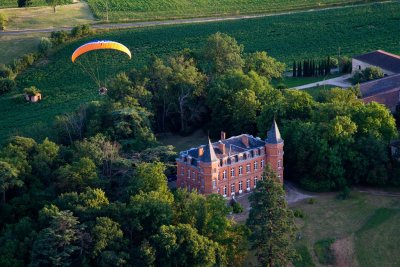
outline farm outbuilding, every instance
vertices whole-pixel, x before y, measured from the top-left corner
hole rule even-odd
[[[356,56],[352,60],[352,72],[364,70],[364,69],[372,66],[381,68],[385,75],[388,76],[400,73],[400,56],[386,52],[382,50],[377,50],[372,52]]]

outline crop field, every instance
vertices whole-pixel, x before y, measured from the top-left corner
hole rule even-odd
[[[127,70],[132,67],[144,64],[152,54],[163,57],[184,48],[189,48],[196,52],[200,51],[208,36],[218,31],[227,33],[236,38],[239,43],[245,45],[245,52],[264,51],[291,66],[292,60],[315,59],[321,59],[329,55],[336,55],[340,46],[341,53],[350,56],[377,49],[383,49],[389,52],[396,53],[400,52],[400,12],[400,2],[395,3],[377,4],[369,6],[286,15],[243,20],[209,23],[143,28],[107,32],[71,43],[64,45],[46,60],[29,69],[18,78],[19,92],[14,92],[0,97],[0,140],[14,133],[23,134],[43,138],[43,133],[50,134],[45,128],[52,123],[54,116],[73,110],[80,104],[91,100],[98,99],[96,86],[74,65],[70,61],[71,54],[78,46],[90,40],[103,39],[121,42],[128,46],[134,55],[130,63],[117,66],[117,70]],[[29,104],[22,101],[21,89],[32,85],[37,86],[43,93],[43,102],[36,104]],[[34,131],[35,125],[39,125],[42,132]]]
[[[109,19],[113,21],[134,20],[160,20],[165,19],[194,17],[234,15],[262,13],[274,13],[315,8],[322,8],[352,4],[366,3],[371,2],[380,2],[371,0],[362,1],[358,0],[222,0],[218,1],[212,0],[139,0],[135,1],[125,0],[111,0],[107,3],[102,0],[87,0],[95,16],[104,20],[108,12]]]

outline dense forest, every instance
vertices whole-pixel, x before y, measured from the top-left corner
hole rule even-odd
[[[174,173],[173,165],[176,154],[171,146],[161,146],[153,133],[170,131],[188,134],[199,128],[209,131],[211,138],[223,130],[231,135],[247,133],[264,137],[274,117],[278,120],[285,143],[285,175],[310,190],[323,191],[342,189],[353,184],[400,185],[400,167],[390,160],[388,145],[397,135],[395,119],[385,107],[377,103],[365,104],[360,100],[357,87],[348,90],[334,89],[326,92],[317,99],[302,91],[272,88],[271,79],[280,79],[286,67],[263,52],[243,54],[243,47],[228,35],[218,33],[209,37],[204,49],[200,53],[184,50],[167,58],[152,57],[146,65],[111,78],[107,84],[108,94],[100,101],[86,103],[72,113],[58,116],[54,122],[57,135],[44,140],[35,140],[19,136],[12,137],[0,150],[0,180],[2,195],[0,210],[0,266],[185,266],[241,266],[249,247],[248,236],[253,244],[265,244],[268,240],[258,240],[268,229],[255,227],[259,215],[251,213],[247,226],[238,224],[226,217],[231,211],[221,195],[204,196],[183,190],[169,190],[165,173]],[[277,186],[267,180],[259,185],[252,204],[274,203],[285,211],[286,207],[278,193],[267,197],[266,188]],[[288,234],[283,243],[288,249],[294,228],[284,225]],[[291,222],[293,215],[287,211],[279,213],[279,220]],[[261,263],[272,262],[271,257],[258,250],[257,254]],[[288,258],[292,257],[293,252],[287,249]],[[266,177],[274,177],[267,171]]]

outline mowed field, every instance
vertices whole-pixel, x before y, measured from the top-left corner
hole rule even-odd
[[[296,245],[305,260],[299,262],[294,266],[313,266],[310,260],[317,266],[324,266],[327,264],[321,264],[318,256],[328,258],[327,253],[316,252],[318,241],[333,240],[330,249],[333,256],[331,263],[335,266],[360,266],[364,267],[385,266],[400,266],[400,249],[398,245],[400,241],[400,231],[398,227],[400,223],[400,197],[381,196],[352,192],[350,198],[345,200],[338,200],[335,193],[317,194],[315,204],[309,204],[306,199],[291,208],[300,209],[304,214],[304,219],[296,219],[299,227],[300,239],[296,241]]]
[[[353,55],[377,49],[382,49],[395,53],[400,52],[400,2],[380,4],[368,6],[295,14],[225,22],[142,28],[108,32],[67,44],[54,53],[46,60],[39,62],[37,66],[29,69],[18,78],[19,91],[0,97],[0,141],[12,134],[22,134],[40,138],[52,134],[49,130],[56,115],[71,111],[81,104],[91,100],[99,99],[96,86],[74,65],[70,61],[71,54],[80,45],[91,40],[107,39],[121,42],[128,46],[133,53],[133,59],[127,64],[118,65],[116,70],[127,70],[135,66],[145,64],[147,59],[153,54],[163,57],[184,48],[189,48],[195,51],[200,51],[208,36],[219,31],[232,35],[237,41],[245,46],[245,52],[266,51],[272,56],[290,65],[293,60],[301,60],[309,58],[320,59],[324,58],[328,55],[336,55],[340,46],[342,54]],[[43,92],[43,102],[36,104],[30,104],[23,101],[21,92],[23,88],[33,85],[37,86]]]
[[[134,1],[128,0],[111,0],[107,2],[100,0],[87,0],[95,16],[104,20],[108,14],[110,20],[115,21],[138,20],[136,21],[149,20],[159,20],[177,18],[216,16],[264,13],[273,13],[316,8],[322,8],[352,4],[375,2],[380,2],[375,0],[303,0],[221,0],[217,1],[213,0],[138,0]]]

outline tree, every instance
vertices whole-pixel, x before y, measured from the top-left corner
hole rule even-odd
[[[8,19],[6,15],[2,13],[0,13],[0,30],[4,30],[3,31],[5,30],[7,25]]]
[[[56,6],[62,4],[62,1],[60,0],[46,0],[47,5],[51,6],[53,9],[54,13],[56,13]]]
[[[208,64],[207,69],[209,73],[216,74],[221,74],[228,71],[237,69],[241,69],[244,65],[244,61],[242,57],[243,50],[243,46],[238,44],[236,40],[228,35],[223,33],[217,32],[209,37],[205,46],[203,52],[205,59]]]
[[[72,215],[72,212],[68,211],[60,211],[51,219],[50,226],[40,231],[33,245],[31,257],[31,262],[30,266],[69,266],[78,261],[83,248],[83,242],[82,235],[83,229],[79,224],[78,219]]]
[[[84,157],[77,160],[79,161],[74,161],[71,165],[67,164],[61,167],[57,171],[57,183],[56,181],[57,186],[60,191],[71,190],[75,190],[82,191],[85,187],[93,184],[97,177],[97,170],[96,166],[91,159]]]
[[[18,7],[28,7],[32,5],[32,0],[17,0]]]
[[[188,103],[190,98],[194,98],[203,95],[206,78],[207,77],[198,70],[194,61],[192,58],[188,58],[186,55],[178,54],[179,55],[169,58],[169,64],[171,68],[172,72],[171,79],[172,95],[176,95],[180,119],[181,131],[185,133],[186,127],[186,112],[189,108]]]
[[[167,226],[165,225],[161,226],[159,233],[152,237],[152,242],[157,251],[157,265],[182,266],[218,266],[225,265],[221,253],[220,255],[221,250],[218,244],[197,233],[197,231],[187,224],[179,224],[175,226],[173,225]]]
[[[361,83],[372,80],[378,79],[384,77],[384,74],[381,68],[372,66],[373,67],[368,67],[361,71],[356,71],[351,79],[352,83],[354,84]]]
[[[252,246],[256,251],[256,255],[261,266],[286,266],[295,256],[295,251],[292,245],[294,240],[295,230],[294,217],[293,213],[287,206],[285,198],[285,193],[275,174],[268,166],[263,175],[263,180],[257,183],[257,187],[249,199],[251,207],[247,224],[252,232],[250,238],[252,242]]]
[[[285,70],[285,64],[282,63],[271,57],[266,54],[268,53],[264,52],[258,52],[252,53],[246,56],[245,61],[245,72],[254,71],[261,76],[266,77],[269,81],[273,78],[281,78],[283,73]]]
[[[47,55],[49,51],[52,47],[53,45],[50,39],[46,37],[42,37],[38,46],[38,49],[41,54],[46,55]]]
[[[95,226],[92,230],[93,242],[93,248],[92,257],[96,257],[108,248],[110,250],[118,250],[120,245],[122,245],[123,237],[123,233],[120,228],[120,225],[107,217],[97,217]]]
[[[15,187],[22,187],[24,183],[23,182],[23,181],[19,179],[18,175],[19,173],[17,169],[15,167],[8,163],[3,161],[0,161],[0,187],[3,193],[3,204],[7,203],[6,202],[6,191]]]
[[[167,178],[164,173],[165,171],[165,164],[158,162],[152,163],[140,163],[136,168],[133,177],[130,179],[127,191],[130,195],[134,195],[140,192],[144,192],[145,193],[153,191],[166,192],[168,191]]]
[[[293,61],[292,73],[292,77],[296,77],[297,72],[296,67],[297,69],[296,61]]]

